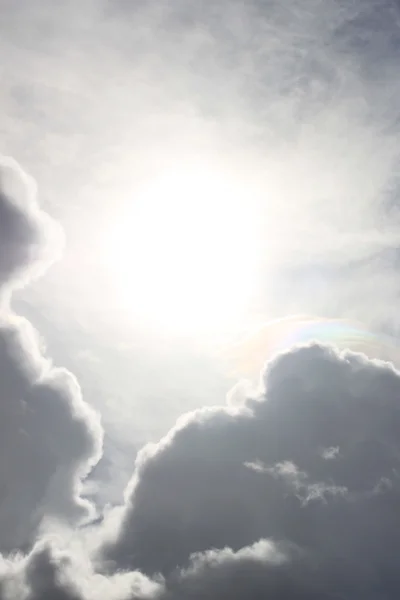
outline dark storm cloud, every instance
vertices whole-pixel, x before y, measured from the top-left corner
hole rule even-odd
[[[57,255],[61,235],[58,227],[37,205],[32,181],[12,160],[2,160],[0,167],[0,290],[4,291],[0,315],[0,550],[8,552],[28,547],[34,540],[36,533],[44,518],[61,518],[75,524],[88,516],[93,510],[90,504],[80,498],[80,482],[100,456],[101,430],[97,415],[83,401],[77,381],[67,370],[55,368],[43,354],[42,344],[29,322],[13,314],[8,303],[12,291],[42,271]]]

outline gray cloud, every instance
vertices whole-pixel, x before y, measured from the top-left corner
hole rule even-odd
[[[326,599],[334,597],[326,588],[326,584],[312,571],[315,567],[305,554],[300,552],[295,548],[288,547],[265,540],[254,543],[235,552],[228,548],[193,555],[188,568],[176,574],[165,582],[165,591],[161,597],[166,600],[182,600],[189,597],[199,599],[216,600],[226,597],[236,600],[247,598],[258,600],[265,598],[293,598],[297,600]]]
[[[36,186],[34,181],[29,175],[25,173],[13,159],[1,157],[0,162],[0,293],[22,286],[45,270],[59,256],[63,241],[63,236],[59,225],[40,209],[36,199]]]
[[[57,540],[48,538],[39,542],[28,555],[9,558],[0,561],[0,597],[4,600],[107,600],[124,600],[138,598],[154,598],[156,593],[163,587],[159,583],[153,582],[139,572],[123,573],[118,573],[112,576],[105,576],[95,572],[87,556],[79,550],[72,552],[68,550]]]
[[[350,353],[339,354],[332,348],[315,345],[299,348],[278,357],[268,365],[264,379],[265,389],[258,399],[248,400],[240,407],[217,407],[200,410],[183,417],[174,429],[158,444],[145,447],[139,454],[116,540],[106,545],[106,555],[124,568],[138,568],[150,575],[161,571],[168,578],[178,566],[186,568],[191,554],[227,546],[236,552],[262,538],[292,544],[306,553],[319,582],[326,580],[330,584],[319,588],[327,594],[330,586],[337,595],[348,590],[360,591],[397,582],[397,560],[394,549],[400,540],[397,526],[399,493],[400,375],[390,364],[368,361],[364,356]],[[314,576],[304,588],[312,590]]]
[[[0,560],[1,600],[103,600],[166,600],[234,598],[351,599],[391,600],[397,597],[400,583],[396,550],[400,540],[398,524],[399,486],[400,374],[388,363],[370,361],[365,356],[317,345],[294,348],[268,363],[259,395],[236,406],[211,407],[185,415],[160,443],[145,447],[138,456],[124,507],[110,512],[104,524],[94,524],[89,536],[48,537],[38,542],[29,554]]]
[[[11,292],[42,272],[56,257],[59,249],[60,233],[58,226],[37,206],[33,182],[12,160],[2,160],[0,174],[0,290],[4,290],[0,316],[0,550],[9,551],[25,548],[34,542],[36,533],[44,518],[62,518],[74,524],[90,515],[94,508],[80,497],[80,483],[100,455],[102,435],[98,417],[82,399],[79,386],[73,375],[64,369],[54,367],[44,353],[43,344],[29,322],[13,313],[9,303]]]
[[[3,600],[19,599],[34,600],[44,599],[55,600],[135,600],[177,600],[181,598],[219,598],[226,593],[233,598],[241,598],[251,593],[251,598],[262,598],[264,593],[296,590],[300,580],[298,573],[290,572],[291,559],[302,560],[299,551],[263,539],[250,546],[235,552],[228,548],[213,550],[191,556],[187,570],[177,570],[168,580],[160,577],[152,581],[138,571],[116,573],[110,577],[95,573],[87,558],[64,550],[51,541],[44,541],[38,544],[26,558],[19,557],[0,563],[1,591]]]
[[[394,201],[399,158],[397,69],[399,44],[398,9],[391,0],[345,3],[337,0],[292,0],[283,6],[276,2],[177,2],[157,0],[144,3],[88,1],[84,7],[75,0],[62,8],[47,0],[37,0],[22,8],[9,4],[3,22],[4,51],[11,59],[5,67],[10,83],[4,108],[11,119],[6,131],[22,156],[34,164],[49,196],[55,198],[54,207],[72,234],[67,260],[35,300],[46,307],[48,294],[57,295],[60,311],[90,323],[100,314],[93,328],[101,327],[105,312],[115,315],[117,299],[105,295],[99,231],[141,185],[158,174],[157,164],[179,170],[186,157],[214,163],[242,185],[249,200],[258,189],[265,236],[263,276],[267,289],[258,291],[261,310],[275,314],[291,310],[334,314],[361,313],[366,321],[385,318],[399,292],[391,258],[385,259],[384,268],[369,261],[367,269],[353,268],[350,277],[334,273],[335,296],[325,269],[340,266],[398,247],[399,237],[396,214],[384,211]],[[93,277],[74,277],[84,258]],[[275,303],[269,288],[271,279],[280,281]],[[40,147],[25,143],[27,134],[41,139]],[[57,164],[57,170],[42,165]],[[323,275],[312,277],[318,268]]]

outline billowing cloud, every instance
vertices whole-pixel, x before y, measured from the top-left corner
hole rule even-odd
[[[400,540],[397,523],[399,495],[400,375],[389,363],[374,362],[354,353],[338,353],[330,347],[311,345],[281,355],[268,365],[264,378],[265,388],[259,397],[245,401],[242,406],[206,408],[185,416],[159,444],[145,447],[139,454],[117,537],[107,548],[106,554],[120,567],[137,568],[151,575],[161,571],[168,578],[178,567],[187,569],[191,554],[228,547],[235,553],[263,538],[294,546],[307,556],[305,563],[314,573],[303,589],[311,592],[314,580],[330,582],[321,588],[340,594],[388,585],[397,581],[397,558],[394,551]]]
[[[36,199],[36,186],[34,181],[12,158],[0,157],[0,290],[3,295],[5,291],[24,285],[30,279],[44,271],[49,264],[59,257],[63,242],[63,235],[59,225],[40,209]]]
[[[139,572],[118,573],[112,576],[106,576],[95,572],[88,556],[78,549],[72,552],[59,543],[59,540],[47,538],[38,543],[29,554],[11,557],[0,561],[0,596],[2,600],[121,600],[154,598],[156,593],[162,588],[161,581],[153,582]]]
[[[291,572],[291,559],[302,560],[300,554],[294,549],[263,540],[234,552],[230,549],[212,550],[191,556],[187,569],[177,570],[168,580],[159,576],[153,581],[138,571],[120,572],[110,576],[96,573],[87,557],[63,550],[53,542],[47,540],[38,544],[28,556],[14,558],[0,562],[1,592],[4,600],[18,599],[37,600],[45,598],[51,600],[175,600],[190,598],[216,600],[227,594],[232,598],[250,597],[256,599],[265,597],[265,593],[288,592],[296,591],[301,577],[301,572]],[[311,594],[310,598],[319,597]]]
[[[123,507],[110,512],[103,525],[98,522],[75,536],[43,537],[26,556],[4,556],[0,564],[1,600],[51,600],[183,600],[187,598],[213,600],[223,597],[238,599],[286,598],[296,600],[347,598],[397,599],[400,582],[396,549],[400,541],[398,522],[399,487],[400,375],[389,363],[368,360],[365,356],[314,344],[294,348],[268,363],[259,393],[239,404],[202,409],[182,417],[175,427],[157,444],[147,446],[138,454],[133,477]]]
[[[8,158],[0,164],[0,292],[3,292],[0,317],[0,551],[11,551],[28,547],[33,542],[44,517],[62,518],[73,524],[87,517],[93,510],[90,504],[80,498],[80,482],[100,456],[102,434],[98,417],[82,399],[79,386],[74,376],[65,369],[55,368],[44,354],[43,345],[30,323],[12,313],[9,303],[12,291],[40,273],[57,255],[62,237],[58,225],[38,207],[34,193],[34,184],[18,165]]]

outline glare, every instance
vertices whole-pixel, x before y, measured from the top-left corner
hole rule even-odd
[[[219,331],[234,326],[248,309],[256,278],[258,255],[258,225],[250,194],[245,188],[210,170],[187,170],[183,172],[170,172],[159,177],[145,188],[130,204],[112,227],[105,250],[114,288],[124,308],[133,319],[144,321],[154,326],[170,329],[174,331],[199,334]]]

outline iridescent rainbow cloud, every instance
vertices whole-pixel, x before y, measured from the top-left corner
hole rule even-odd
[[[229,361],[232,365],[236,375],[250,377],[257,376],[266,361],[270,359],[276,354],[291,348],[296,345],[309,343],[314,341],[333,345],[342,350],[347,349],[357,352],[361,352],[371,358],[391,361],[400,365],[400,355],[398,347],[394,339],[388,336],[375,334],[363,326],[345,319],[333,319],[298,315],[270,321],[264,324],[229,349],[228,354]]]

